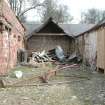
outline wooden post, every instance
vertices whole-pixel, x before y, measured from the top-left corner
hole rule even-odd
[[[104,33],[103,32],[104,38],[104,43],[103,41],[104,45],[104,53],[103,51],[104,55],[104,75],[105,73],[105,27],[103,27]]]

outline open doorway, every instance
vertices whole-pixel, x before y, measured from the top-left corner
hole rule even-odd
[[[22,49],[19,49],[17,52],[17,63],[20,63],[27,62],[27,54],[26,50]]]

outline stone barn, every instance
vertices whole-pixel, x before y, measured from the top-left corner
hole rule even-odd
[[[34,52],[46,50],[46,51],[56,48],[57,45],[61,46],[63,49],[65,53],[66,54],[70,54],[74,52],[75,52],[75,41],[74,37],[75,35],[80,33],[87,29],[88,25],[84,25],[80,24],[82,25],[70,24],[59,24],[55,22],[52,18],[50,18],[43,24],[39,24],[41,25],[37,24],[31,25],[31,24],[26,25],[28,28],[28,32],[30,33],[27,33],[27,48],[29,56],[30,56],[32,52]]]
[[[18,50],[23,49],[24,49],[24,37],[25,29],[24,27],[19,20],[15,15],[13,11],[12,11],[9,3],[8,0],[0,0],[0,75],[3,74],[1,75],[8,73],[8,70],[12,68],[17,64],[17,60],[18,58],[17,56]]]

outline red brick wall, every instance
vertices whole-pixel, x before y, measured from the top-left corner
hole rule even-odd
[[[0,74],[4,74],[8,72],[8,70],[9,70],[15,66],[17,62],[17,50],[20,49],[24,48],[24,42],[23,38],[24,34],[24,29],[22,25],[16,17],[15,15],[7,3],[3,0],[2,3],[2,14],[1,16],[6,22],[11,24],[11,32],[9,32],[6,30],[5,30],[1,33],[0,34]],[[20,40],[17,39],[21,38],[20,39]]]

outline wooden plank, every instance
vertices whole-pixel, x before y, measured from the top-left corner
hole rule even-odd
[[[104,70],[104,74],[105,72],[105,28],[103,27],[102,27],[98,30],[97,31],[97,71],[102,70]]]
[[[68,34],[62,33],[33,33],[33,35],[34,35],[38,36],[36,35],[41,36],[63,36]]]
[[[103,51],[104,55],[104,75],[105,73],[105,27],[103,27],[104,32],[103,37],[104,35],[104,53]]]

